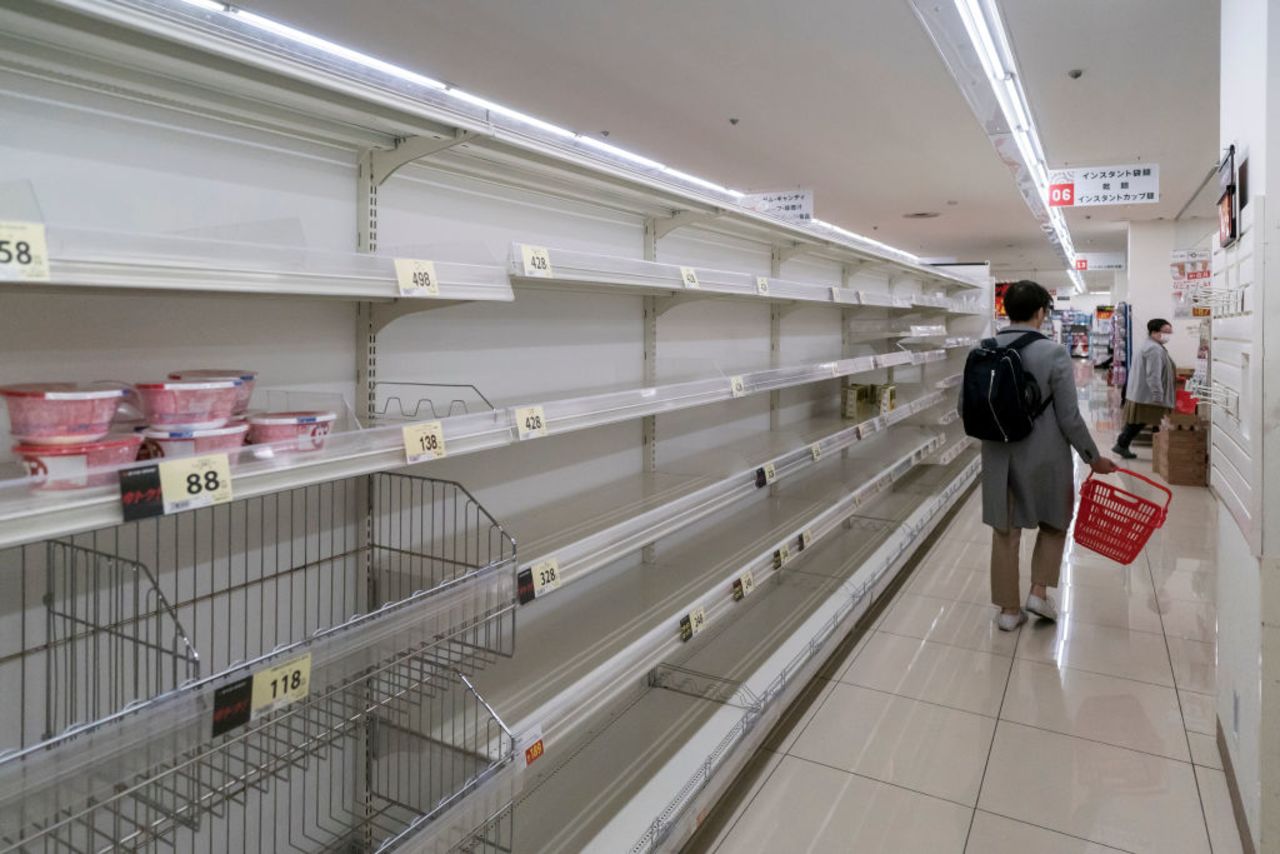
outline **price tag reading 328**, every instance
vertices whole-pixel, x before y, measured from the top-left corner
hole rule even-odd
[[[533,565],[531,569],[535,598],[559,587],[562,581],[557,558],[552,558]]]

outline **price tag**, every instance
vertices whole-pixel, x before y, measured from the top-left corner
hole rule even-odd
[[[254,674],[252,680],[250,721],[304,699],[309,693],[312,656],[308,653],[276,666],[266,668]]]
[[[706,623],[706,617],[704,609],[701,606],[693,609],[680,619],[680,632],[681,640],[686,642],[694,637],[702,631]]]
[[[800,539],[800,546],[801,550],[805,550],[809,548],[812,543],[813,537],[812,531],[810,529],[806,529],[801,532]]]
[[[446,457],[446,449],[441,422],[435,420],[404,426],[402,431],[407,463],[417,463]]]
[[[772,462],[766,463],[756,471],[756,484],[757,488],[761,488],[772,483],[776,478],[776,469]]]
[[[546,420],[541,406],[518,407],[515,411],[516,424],[518,431],[518,438],[522,441],[533,438],[544,437],[546,433]]]
[[[394,258],[399,295],[408,297],[439,296],[439,283],[433,262],[428,260]]]
[[[734,580],[732,588],[732,596],[735,601],[740,601],[753,592],[754,588],[754,580],[751,571],[746,571],[741,576]]]
[[[164,498],[164,513],[168,514],[228,502],[232,499],[231,475],[227,453],[162,461],[158,466],[162,491]]]
[[[535,598],[559,587],[562,580],[557,559],[553,558],[537,563],[531,568],[531,572]]]
[[[769,281],[768,277],[762,276],[756,276],[756,290],[759,295],[766,296],[769,294]]]
[[[733,398],[739,398],[745,395],[745,384],[742,376],[732,376],[730,379],[731,394]]]
[[[521,245],[523,265],[523,272],[525,277],[534,278],[552,278],[553,272],[547,248],[528,245]]]
[[[700,289],[700,283],[695,269],[691,267],[680,267],[681,278],[684,286],[689,289]]]
[[[531,730],[521,739],[518,747],[523,757],[523,767],[527,768],[545,754],[545,746],[540,724]]]
[[[46,281],[50,280],[50,272],[45,227],[42,223],[17,221],[0,221],[0,281],[16,281],[23,282]]]
[[[810,453],[813,461],[817,462],[823,457],[823,452],[820,443],[815,443],[810,446]]]
[[[833,285],[830,289],[831,295],[833,302],[840,303],[840,294],[841,288]]]
[[[775,551],[773,564],[775,569],[780,569],[786,565],[791,558],[790,548],[788,544],[783,544]]]

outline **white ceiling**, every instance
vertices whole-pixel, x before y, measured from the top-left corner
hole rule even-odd
[[[754,0],[653,0],[621,4],[588,0],[361,0],[240,0],[244,6],[580,132],[609,131],[609,141],[728,186],[746,190],[813,187],[818,217],[925,256],[994,261],[999,268],[1029,271],[1061,267],[905,0]],[[1123,250],[1125,219],[1175,216],[1216,158],[1218,0],[1002,0],[1050,166],[1159,161],[1163,201],[1158,205],[1071,212],[1069,222],[1079,251]],[[935,219],[907,220],[904,213],[938,211]],[[1065,76],[1075,66],[1086,70],[1078,82]]]

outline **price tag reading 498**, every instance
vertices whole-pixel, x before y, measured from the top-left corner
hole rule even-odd
[[[229,502],[232,498],[231,478],[228,456],[224,454],[209,455],[169,460],[159,463],[159,474],[165,514],[172,513]]]

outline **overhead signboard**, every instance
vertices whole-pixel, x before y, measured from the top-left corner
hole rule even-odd
[[[1049,207],[1080,207],[1104,205],[1150,204],[1160,202],[1158,163],[1116,166],[1101,166],[1051,170],[1049,182]]]
[[[774,192],[747,194],[739,200],[744,207],[757,212],[796,222],[809,223],[813,217],[813,191],[792,189]]]
[[[1122,271],[1126,269],[1126,255],[1122,252],[1104,252],[1100,253],[1076,253],[1074,266],[1076,270],[1093,272],[1102,271]]]

